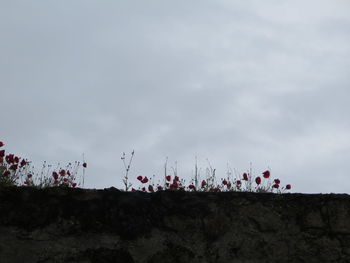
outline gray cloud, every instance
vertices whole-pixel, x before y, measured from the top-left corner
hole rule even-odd
[[[169,155],[169,162],[178,161],[180,175],[190,180],[196,154],[202,168],[206,167],[206,157],[217,168],[219,178],[225,175],[227,162],[241,172],[249,168],[250,161],[257,174],[270,166],[273,175],[293,184],[295,191],[306,192],[348,192],[347,176],[350,145],[349,109],[350,30],[349,3],[345,1],[270,1],[262,3],[258,1],[155,1],[79,1],[69,2],[43,1],[11,1],[0,5],[0,31],[1,139],[7,143],[7,149],[27,157],[39,164],[44,160],[63,163],[80,159],[83,152],[88,162],[87,187],[122,186],[123,168],[119,155],[124,151],[137,150],[131,176],[156,174],[161,177],[165,157]]]

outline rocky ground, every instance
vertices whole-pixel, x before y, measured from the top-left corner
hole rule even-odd
[[[284,194],[238,193],[231,192],[215,193],[172,191],[162,191],[150,194],[141,192],[123,192],[113,188],[98,190],[58,188],[49,188],[40,190],[28,187],[0,187],[0,263],[69,262],[87,262],[163,263],[256,262],[350,262],[350,196],[334,194]]]

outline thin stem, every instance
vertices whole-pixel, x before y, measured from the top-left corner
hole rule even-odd
[[[167,179],[166,181],[167,173],[167,166],[168,158],[167,156],[165,161],[164,168],[164,188],[166,188],[166,187]]]
[[[195,156],[195,189],[199,188],[198,187],[198,169],[197,160],[197,156]]]
[[[128,176],[131,165],[133,159],[134,153],[134,149],[131,154],[131,155],[128,165],[126,165],[125,159],[125,155],[124,151],[123,154],[121,158],[123,162],[125,169],[125,176],[123,181],[125,186],[125,191],[129,191],[128,190],[131,186],[133,184],[128,184]]]

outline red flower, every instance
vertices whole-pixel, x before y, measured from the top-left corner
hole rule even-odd
[[[14,165],[11,165],[9,169],[14,171],[17,170],[18,166],[17,164],[12,164]]]
[[[279,184],[275,184],[274,183],[273,188],[277,188],[275,189],[279,188]]]
[[[179,181],[179,177],[177,176],[175,176],[174,181]]]
[[[204,188],[207,184],[205,180],[203,180],[201,184],[201,187]]]
[[[178,184],[178,180],[175,179],[177,178],[174,178],[173,183],[174,184]]]
[[[1,140],[0,143],[0,147],[4,146],[4,144]]]
[[[267,170],[263,172],[263,177],[265,178],[269,178],[270,176],[270,172],[271,171]]]
[[[275,184],[280,184],[280,180],[278,179],[274,179]]]
[[[150,192],[154,192],[153,186],[151,184],[150,186],[149,184],[148,189]]]
[[[15,156],[17,157],[14,157],[14,162],[17,163],[19,162],[19,157]]]
[[[231,187],[231,183],[229,182],[228,181],[227,187],[230,188]]]
[[[87,163],[85,162],[81,165],[85,168],[87,168]]]
[[[142,181],[143,177],[142,179],[142,176],[138,176],[137,179],[137,180]]]
[[[237,180],[236,183],[237,185],[241,185],[241,181],[239,180]]]
[[[225,178],[222,182],[223,185],[227,185],[227,183],[228,183],[226,179]]]
[[[290,190],[291,189],[291,185],[289,184],[287,184],[285,188],[288,190]]]
[[[57,180],[59,175],[58,174],[57,172],[53,172],[52,175],[55,180]]]
[[[5,158],[6,162],[9,164],[13,164],[14,162],[14,155],[12,154],[8,154]]]
[[[71,174],[69,170],[67,170],[67,175],[70,176],[71,176]]]
[[[261,184],[261,178],[260,177],[256,177],[255,180],[255,181],[257,185]]]
[[[5,155],[5,150],[0,150],[0,157],[4,157]]]
[[[27,181],[24,181],[25,186],[26,185],[29,185],[29,181],[25,180]]]
[[[61,169],[59,173],[60,173],[61,176],[65,176],[66,172],[64,169]]]
[[[54,183],[55,184],[57,185],[59,183],[58,180],[55,180]]]
[[[157,186],[158,191],[163,190],[163,187],[159,185],[158,188]]]
[[[32,174],[28,174],[27,176],[28,178],[32,178]]]
[[[243,180],[248,181],[248,177],[247,173],[243,173]]]
[[[195,186],[192,184],[187,187],[190,189],[195,189]]]
[[[27,163],[23,158],[20,164],[21,167],[25,166]]]
[[[77,184],[76,183],[72,183],[72,187],[75,188]]]
[[[68,178],[64,178],[63,180],[64,182],[68,182]]]
[[[9,176],[11,174],[10,171],[6,170],[8,171],[3,172],[4,177],[5,176]]]
[[[136,189],[132,188],[131,192],[132,191],[136,191]]]
[[[146,190],[144,186],[141,190],[145,192]]]
[[[169,183],[171,180],[171,176],[169,174],[167,177],[166,175],[166,179]]]
[[[170,185],[170,189],[177,189],[178,187],[177,181],[174,181],[176,182],[172,182],[174,183]]]
[[[146,177],[144,177],[141,182],[143,183],[143,184],[148,182],[148,178]]]

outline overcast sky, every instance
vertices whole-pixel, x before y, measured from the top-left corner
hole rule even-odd
[[[269,168],[273,177],[281,179],[282,184],[291,183],[295,192],[315,193],[322,192],[350,193],[350,0],[270,0],[266,1],[250,0],[177,0],[130,0],[126,1],[86,0],[61,1],[39,0],[0,0],[0,138],[6,145],[6,150],[32,160],[40,171],[43,160],[53,164],[81,161],[83,152],[89,166],[86,172],[85,188],[122,187],[123,164],[120,158],[123,151],[129,156],[134,148],[135,154],[130,174],[135,186],[139,186],[134,178],[139,175],[162,178],[165,159],[169,157],[169,170],[177,160],[179,176],[188,180],[192,177],[196,155],[204,177],[208,159],[217,172],[218,179],[226,175],[227,165],[241,173],[247,170],[252,162],[253,173],[257,175]]]

